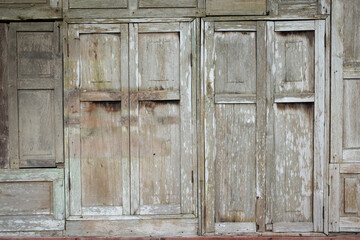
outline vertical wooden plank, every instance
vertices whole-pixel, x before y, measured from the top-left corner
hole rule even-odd
[[[330,14],[331,12],[331,0],[318,0],[318,13],[321,14]]]
[[[326,161],[326,165],[328,165],[330,161],[329,162],[330,156],[330,117],[331,113],[330,108],[330,101],[331,97],[330,92],[330,76],[331,54],[331,20],[329,16],[326,20],[326,26],[325,35],[326,33],[325,53],[326,57],[325,64],[326,71],[325,76],[325,103],[326,107],[325,112],[325,137],[326,155],[325,157]],[[325,180],[329,179],[329,168],[325,166],[324,179],[325,179],[324,184],[324,194],[323,192],[324,198],[324,233],[328,235],[329,229],[329,223],[328,219],[329,209],[329,182]]]
[[[56,163],[64,163],[64,147],[63,124],[63,80],[62,82],[63,76],[63,66],[62,62],[63,58],[62,55],[63,51],[62,36],[62,22],[54,22],[54,32],[53,36],[54,40],[54,48],[53,50],[55,58],[54,67],[55,65],[54,72],[54,107],[55,135],[55,155]]]
[[[132,56],[129,60],[129,85],[130,97],[129,95],[130,103],[130,134],[131,138],[130,138],[131,174],[131,207],[130,214],[136,214],[140,206],[140,199],[139,192],[140,188],[139,183],[140,176],[139,175],[139,143],[138,139],[139,133],[138,123],[139,119],[138,93],[139,85],[139,78],[138,73],[139,69],[138,56],[138,24],[134,23],[129,23],[129,56]]]
[[[329,169],[329,181],[330,187],[329,208],[329,232],[339,232],[340,230],[340,177],[340,168],[339,164],[330,164]]]
[[[19,168],[18,137],[18,110],[17,112],[18,105],[17,92],[16,71],[17,67],[16,66],[17,58],[15,48],[16,50],[16,26],[13,22],[9,26],[8,62],[8,77],[9,75],[8,84],[8,107],[9,113],[8,111],[10,121],[9,122],[9,152],[10,168]]]
[[[130,215],[130,205],[131,207],[130,198],[130,148],[129,129],[130,125],[129,116],[130,118],[129,109],[129,49],[129,39],[128,24],[121,24],[120,28],[121,30],[120,36],[121,40],[121,71],[120,75],[121,87],[121,110],[122,140],[121,139],[122,144],[121,148],[122,154],[122,169],[123,203],[123,215]]]
[[[332,41],[331,50],[331,95],[331,148],[330,146],[331,156],[330,161],[333,163],[338,163],[342,162],[343,132],[343,62],[344,58],[343,37],[343,21],[344,17],[343,10],[343,1],[339,0],[332,0],[332,26],[331,37]]]
[[[194,169],[193,168],[193,135],[194,131],[193,126],[192,115],[193,111],[192,106],[192,88],[188,86],[192,86],[192,70],[191,65],[192,43],[191,39],[192,37],[192,24],[185,22],[187,23],[180,23],[180,80],[180,109],[181,127],[180,131],[181,141],[181,192],[181,213],[192,213],[194,209],[193,180]]]
[[[79,36],[78,25],[71,25],[69,28],[67,54],[67,66],[70,70],[66,72],[68,74],[65,80],[64,86],[65,90],[65,97],[64,101],[67,106],[67,116],[65,116],[67,120],[67,127],[68,137],[67,144],[68,152],[67,154],[69,170],[69,212],[71,216],[81,215],[81,180],[80,151],[81,147],[80,138],[80,114],[79,91],[78,89],[80,85],[80,40]]]
[[[8,43],[8,24],[2,23],[0,26],[0,113],[1,111],[0,120],[0,168],[8,168],[9,166],[8,146],[9,136],[9,132],[8,123],[9,125],[8,116],[8,68],[7,69],[8,63],[8,51],[7,47]]]
[[[201,213],[199,217],[199,224],[201,227],[201,235],[206,233],[206,197],[205,199],[206,190],[205,173],[206,175],[205,152],[205,143],[206,139],[205,132],[205,114],[206,110],[205,79],[205,74],[204,70],[206,65],[204,60],[205,58],[205,23],[202,18],[200,26],[198,26],[199,31],[198,36],[201,38],[197,41],[200,45],[198,50],[200,53],[200,58],[198,61],[199,70],[198,77],[198,92],[199,96],[197,101],[200,101],[200,110],[198,107],[198,115],[197,119],[198,123],[198,130],[199,142],[198,146],[199,176],[199,184],[200,194],[199,205],[202,207],[198,209]]]
[[[267,30],[266,34],[267,40],[266,44],[267,54],[266,58],[267,60],[267,66],[272,66],[267,68],[266,74],[266,113],[267,111],[266,120],[266,159],[267,159],[266,166],[266,217],[265,224],[272,224],[273,220],[273,207],[271,203],[274,201],[273,197],[273,193],[275,190],[274,182],[275,184],[273,173],[275,172],[274,151],[274,112],[273,103],[274,83],[275,79],[276,69],[273,58],[275,50],[274,47],[275,38],[274,33],[274,22],[268,21],[266,24]]]
[[[256,151],[256,223],[258,226],[258,232],[265,232],[265,218],[266,214],[265,193],[266,189],[265,182],[266,160],[265,156],[266,152],[266,81],[267,77],[266,52],[266,22],[260,20],[257,24],[257,62],[256,97],[257,95],[256,104]]]
[[[315,103],[314,136],[314,196],[313,211],[314,231],[319,232],[323,232],[323,226],[324,188],[324,176],[325,168],[327,168],[326,159],[325,118],[325,68],[325,20],[319,20],[315,22],[316,29],[315,32]]]
[[[214,22],[205,22],[205,36],[204,47],[205,51],[204,56],[204,73],[203,86],[205,106],[204,120],[205,124],[205,213],[205,230],[207,233],[211,233],[215,231],[215,158],[216,154],[215,143],[216,130],[215,121],[214,94],[215,67],[214,63],[215,59],[214,30]]]
[[[281,0],[268,0],[267,3],[267,9],[268,13],[272,16],[274,16],[278,15],[278,12],[279,4]]]

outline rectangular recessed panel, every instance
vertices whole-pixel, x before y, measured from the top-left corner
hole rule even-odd
[[[18,61],[17,62],[17,75],[18,79],[24,79],[35,80],[41,78],[49,78],[53,76],[54,72],[54,57],[53,50],[57,48],[57,46],[54,46],[53,32],[17,32],[17,50],[16,48]]]
[[[206,12],[210,15],[265,15],[266,13],[266,0],[207,0],[206,3]]]
[[[122,145],[121,138],[122,134],[121,111],[121,102],[83,102],[81,105],[81,172],[82,206],[122,206],[122,166],[121,151]]]
[[[216,93],[256,93],[256,32],[215,32],[215,49],[216,53],[215,62],[215,89]]]
[[[69,0],[69,8],[86,9],[108,9],[123,8],[127,8],[127,0],[100,0],[102,1],[96,0]],[[64,0],[66,1],[68,0]]]
[[[356,80],[348,80],[344,81],[344,96],[343,109],[344,113],[343,118],[344,119],[343,124],[344,129],[343,130],[343,140],[344,148],[348,148],[351,149],[356,148],[360,148],[360,101],[359,103],[360,95],[360,79]]]
[[[139,73],[140,71],[139,81],[141,90],[179,90],[180,66],[180,37],[179,33],[146,33],[144,34],[139,34]]]
[[[196,8],[197,6],[197,0],[139,0],[139,8]]]
[[[358,179],[349,177],[350,178],[344,178],[344,207],[345,213],[358,213],[358,207],[359,203],[358,202],[360,199],[356,198],[359,193],[357,188],[359,184],[360,184]]]
[[[275,181],[272,185],[273,191],[273,200],[274,208],[273,210],[274,216],[273,222],[311,222],[313,217],[313,185],[314,153],[314,122],[313,117],[314,113],[313,104],[293,104],[277,104],[275,110],[275,151],[274,155],[275,165],[273,167],[275,171]]]
[[[256,171],[256,152],[255,148],[256,144],[255,140],[256,138],[256,104],[217,104],[215,108],[216,126],[216,168],[215,172],[216,182],[216,222],[255,222],[255,209],[256,195],[255,191]]]
[[[80,75],[81,81],[80,86],[82,89],[97,90],[120,90],[120,64],[121,60],[120,49],[120,34],[102,34],[98,33],[96,34],[80,34]]]
[[[344,40],[345,62],[348,63],[356,63],[354,62],[360,63],[360,29],[359,25],[360,19],[360,5],[358,0],[347,0],[344,4],[344,23],[343,27],[344,35]]]
[[[44,214],[48,215],[52,213],[53,209],[53,204],[52,195],[53,197],[52,182],[0,182],[0,216],[23,215],[37,215]]]
[[[140,164],[140,205],[159,205],[180,204],[180,186],[181,182],[180,173],[181,169],[180,140],[180,106],[178,101],[160,102],[162,101],[148,101],[140,103],[139,116],[139,148]]]
[[[299,93],[314,92],[315,72],[315,62],[314,57],[315,53],[314,42],[314,31],[301,31],[297,32],[275,32],[275,52],[274,59],[275,63],[271,70],[276,72],[276,84],[275,89],[276,93]]]
[[[19,136],[19,143],[20,161],[29,161],[28,167],[31,167],[31,160],[36,160],[36,165],[42,166],[39,160],[47,161],[52,160],[55,165],[55,138],[54,103],[53,90],[20,90],[18,92]]]

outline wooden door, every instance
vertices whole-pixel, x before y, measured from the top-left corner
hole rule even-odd
[[[204,27],[204,76],[203,89],[205,97],[205,205],[205,233],[227,233],[250,232],[257,231],[257,225],[264,229],[264,213],[257,213],[258,210],[263,211],[265,207],[264,202],[264,173],[265,95],[266,72],[265,43],[265,22],[205,22]]]
[[[69,43],[68,54],[69,59],[67,63],[68,74],[65,83],[65,100],[67,104],[66,113],[67,154],[68,158],[67,165],[69,177],[69,194],[70,216],[103,216],[128,214],[130,210],[129,173],[129,139],[128,84],[128,24],[71,24],[68,30],[68,39]]]
[[[360,8],[359,1],[354,0],[343,2],[345,1],[333,1],[332,16],[332,54],[331,59],[332,63],[331,82],[331,157],[330,178],[329,221],[329,232],[359,232],[360,230],[360,166],[360,127],[359,123],[360,111],[359,99],[360,95],[360,45],[359,41],[360,35],[359,23],[360,17]]]
[[[56,167],[56,163],[63,163],[62,105],[62,48],[60,42],[60,23],[11,23],[9,34],[9,86],[8,90],[9,114],[9,146],[10,168]]]
[[[194,86],[192,71],[193,23],[185,22],[175,22],[171,23],[148,23],[130,24],[130,131],[131,179],[131,215],[195,214],[196,192],[196,160],[194,152],[194,126],[195,122],[192,86]]]
[[[268,66],[267,117],[266,190],[267,205],[266,222],[266,228],[275,232],[323,232],[323,225],[325,170],[325,104],[325,53],[324,49],[325,21],[304,21],[282,22],[268,22],[267,49]]]

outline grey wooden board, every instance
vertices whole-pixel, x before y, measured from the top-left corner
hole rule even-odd
[[[8,39],[8,24],[0,24],[0,110],[1,114],[0,119],[0,168],[9,168],[8,143],[9,139],[8,120],[8,82],[7,55],[8,47],[7,49]]]
[[[207,15],[265,15],[266,13],[266,0],[255,0],[251,1],[243,0],[207,0],[206,3],[206,11]]]

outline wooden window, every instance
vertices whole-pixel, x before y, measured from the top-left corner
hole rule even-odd
[[[194,119],[192,82],[193,23],[185,22],[164,23],[104,24],[70,24],[68,31],[69,44],[68,73],[65,81],[66,123],[69,178],[70,220],[93,219],[95,215],[100,219],[106,220],[113,218],[120,220],[122,215],[152,215],[156,216],[190,214],[195,220],[197,163],[193,148],[194,144]]]
[[[323,232],[322,210],[324,205],[322,192],[324,187],[325,151],[324,126],[325,48],[323,40],[325,35],[324,21],[280,22],[205,22],[204,53],[205,135],[206,216],[205,220],[206,232],[225,233],[261,231],[270,230],[277,232],[301,231],[306,232]]]
[[[62,50],[60,42],[60,27],[59,23],[11,23],[9,34],[9,95],[9,150],[10,164],[11,168],[55,167],[57,163],[63,162],[62,105]]]

